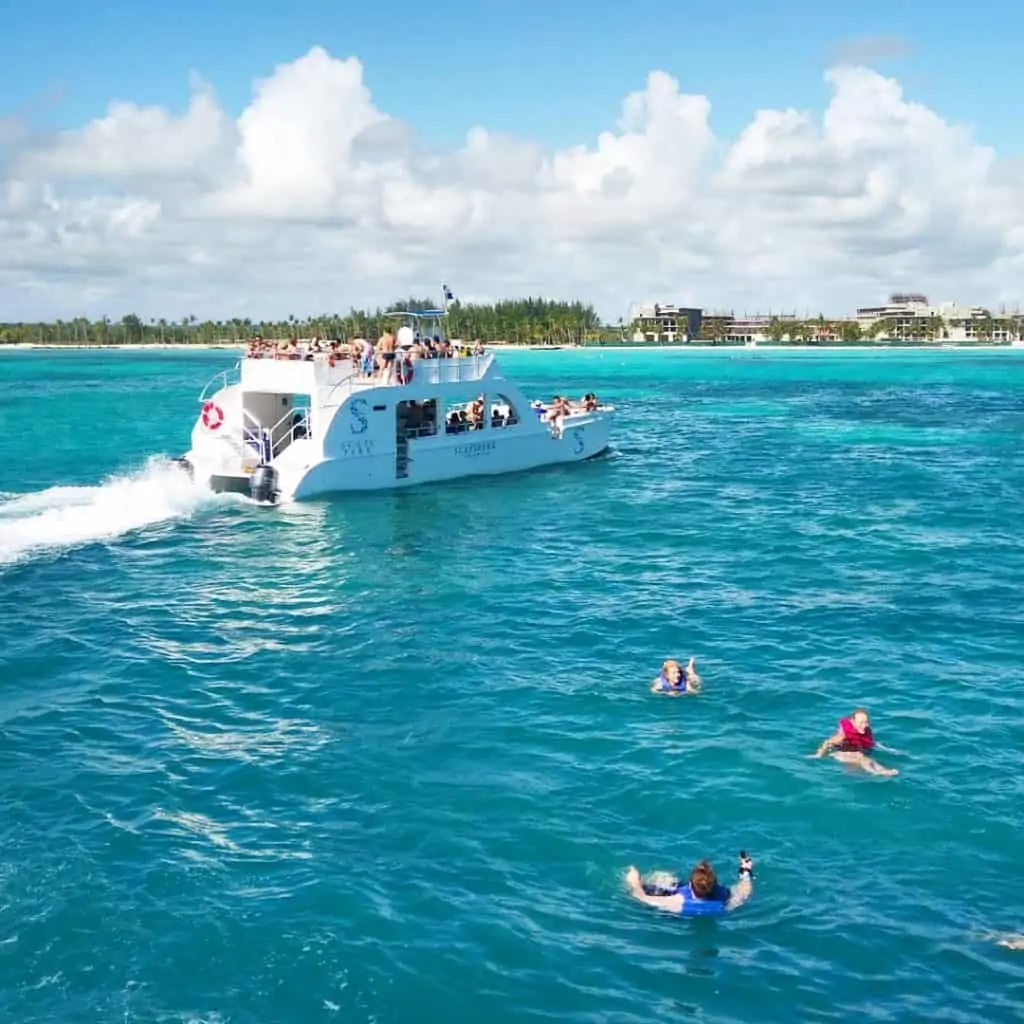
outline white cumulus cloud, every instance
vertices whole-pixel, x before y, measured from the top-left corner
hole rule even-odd
[[[117,99],[100,119],[41,141],[7,126],[7,152],[0,166],[0,319],[84,315],[213,316],[320,313],[436,291],[444,279],[463,297],[485,300],[529,293],[591,301],[611,321],[626,314],[631,301],[660,300],[739,310],[802,309],[840,314],[906,287],[961,301],[1015,302],[1024,260],[1024,180],[1016,166],[931,109],[906,98],[898,82],[861,66],[836,66],[824,76],[831,99],[821,120],[799,109],[752,111],[749,125],[733,140],[715,138],[709,98],[684,94],[670,74],[653,70],[642,88],[625,98],[614,127],[588,143],[551,152],[539,143],[474,126],[456,151],[440,151],[405,122],[376,107],[357,58],[338,59],[318,47],[254,84],[251,102],[236,120],[223,111],[212,91],[199,79],[182,114]]]

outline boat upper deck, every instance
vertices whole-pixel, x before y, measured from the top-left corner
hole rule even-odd
[[[494,353],[486,352],[482,355],[445,357],[413,358],[407,365],[413,370],[410,384],[400,383],[393,371],[385,377],[377,370],[367,374],[361,365],[354,365],[349,357],[339,358],[320,353],[288,358],[265,358],[246,356],[238,364],[239,383],[244,391],[276,393],[309,393],[322,388],[336,388],[347,392],[384,387],[402,388],[410,386],[427,387],[480,381],[487,373],[494,362]]]

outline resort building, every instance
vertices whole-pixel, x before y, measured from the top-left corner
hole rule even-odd
[[[974,341],[1008,342],[1017,338],[1020,328],[1020,315],[1002,313],[995,316],[985,307],[960,307],[957,302],[946,302],[936,305],[930,304],[926,296],[918,293],[898,293],[890,296],[888,303],[879,306],[859,307],[856,311],[856,320],[864,335],[875,339],[926,340],[947,341],[951,343]]]
[[[759,315],[738,317],[729,315],[728,329],[725,337],[729,340],[748,342],[749,341],[763,341],[768,339],[771,319],[770,317]]]
[[[702,322],[702,309],[682,307],[671,304],[656,303],[649,305],[634,305],[630,311],[630,322],[632,330],[632,340],[638,342],[649,342],[669,344],[682,343],[697,339],[700,335]]]
[[[729,338],[734,320],[733,315],[717,312],[709,312],[703,316],[702,322],[701,339],[715,341]]]
[[[683,307],[667,303],[637,304],[630,309],[629,336],[634,342],[652,344],[686,343],[690,341],[723,342],[736,344],[857,342],[861,337],[874,342],[899,341],[946,343],[1021,343],[1024,338],[1024,317],[1019,310],[994,312],[981,306],[962,307],[956,301],[933,304],[922,293],[895,293],[882,305],[857,307],[855,318],[798,317],[796,313],[736,314],[732,311]]]
[[[704,314],[702,337],[708,340],[722,340],[747,343],[752,342],[778,341],[784,338],[790,340],[799,321],[794,314],[760,314],[736,316],[733,312],[715,311]]]
[[[798,322],[795,314],[756,314],[750,317],[744,313],[743,317],[732,317],[726,337],[730,340],[746,342],[762,342],[774,340],[790,339],[792,332],[787,328],[794,327]]]

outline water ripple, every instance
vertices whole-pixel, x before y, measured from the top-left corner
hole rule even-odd
[[[992,943],[993,932],[1021,930],[1016,864],[1022,816],[1024,541],[1014,518],[1024,492],[1024,360],[981,353],[588,353],[508,357],[537,394],[565,379],[620,406],[614,455],[576,468],[270,510],[160,491],[165,467],[145,460],[168,432],[167,407],[189,408],[213,364],[194,357],[77,357],[49,385],[36,378],[31,402],[60,401],[96,422],[128,408],[133,429],[89,450],[69,431],[59,457],[15,447],[16,432],[0,429],[19,491],[0,502],[0,527],[17,522],[20,548],[0,569],[0,736],[5,805],[0,862],[0,1007],[5,1019],[233,1022],[335,1020],[784,1021],[863,1016],[878,1020],[1010,1021],[1019,1011],[1024,958]],[[759,858],[755,899],[729,921],[678,921],[633,903],[621,884],[627,864],[680,868],[707,854],[728,881],[741,846]],[[806,756],[854,705],[867,704],[898,780],[869,778]],[[696,653],[707,690],[697,699],[661,700],[646,691],[662,659]],[[0,374],[40,374],[18,360],[0,364]]]

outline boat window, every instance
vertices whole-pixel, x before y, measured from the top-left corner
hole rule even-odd
[[[501,427],[512,426],[519,422],[519,415],[511,400],[506,395],[499,394],[492,396],[490,403],[491,427]]]
[[[399,437],[408,439],[420,437],[433,436],[437,433],[437,403],[434,399],[427,401],[403,401],[396,404],[396,417]]]
[[[451,402],[446,404],[446,416],[445,433],[450,434],[456,434],[482,428],[484,424],[484,396],[481,395],[468,401],[458,402]]]

